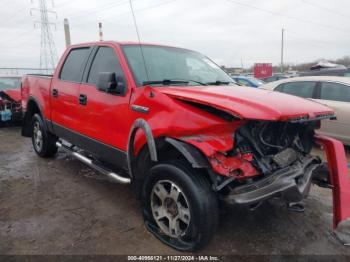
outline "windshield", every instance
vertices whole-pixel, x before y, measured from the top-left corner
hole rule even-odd
[[[142,59],[142,54],[139,45],[124,45],[123,50],[136,82],[138,86],[143,85],[144,82],[170,80],[181,80],[188,81],[187,85],[193,85],[215,83],[233,84],[234,82],[221,68],[209,59],[199,53],[184,49],[169,47],[145,45],[142,45],[142,49],[147,69],[147,75],[146,73],[145,66]]]
[[[0,77],[0,91],[11,89],[16,89],[20,88],[21,82],[21,78],[17,77]]]

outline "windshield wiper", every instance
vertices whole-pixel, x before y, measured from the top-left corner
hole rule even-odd
[[[188,84],[189,82],[190,81],[181,80],[177,80],[166,79],[162,80],[157,80],[145,81],[144,80],[143,85],[148,85],[157,84],[164,85],[181,84]]]
[[[143,85],[156,84],[170,85],[173,84],[189,84],[187,83],[191,82],[206,86],[208,84],[199,81],[188,79],[189,80],[179,79],[173,80],[167,79],[162,80],[148,81],[143,82]]]
[[[199,81],[193,80],[187,80],[187,81],[196,83],[202,85],[206,86],[207,84]]]
[[[218,81],[212,82],[208,82],[205,84],[210,85],[227,85],[232,82],[224,81],[216,80]]]

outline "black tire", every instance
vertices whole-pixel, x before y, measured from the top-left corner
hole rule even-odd
[[[157,164],[150,169],[147,175],[143,186],[142,195],[142,205],[145,224],[148,230],[164,243],[180,251],[192,251],[197,250],[209,242],[215,231],[218,223],[218,203],[216,194],[212,190],[208,181],[204,175],[199,173],[182,161],[176,161],[172,162],[166,162]],[[158,219],[162,216],[155,217],[159,214],[155,211],[158,208],[164,208],[164,203],[168,200],[162,201],[157,208],[154,199],[158,200],[157,186],[162,185],[165,190],[168,181],[177,186],[182,195],[178,196],[178,204],[175,209],[181,210],[187,205],[179,203],[185,199],[188,204],[187,213],[189,210],[190,218],[187,225],[177,219],[176,225],[182,225],[177,232],[183,230],[182,234],[175,237],[170,235],[176,232],[171,229],[167,232],[162,229],[162,223],[166,225],[166,221],[170,222],[169,218]],[[167,215],[171,218],[181,217],[180,211],[172,215],[167,211]],[[168,187],[173,185],[169,183]]]
[[[41,157],[50,157],[54,156],[57,152],[58,148],[55,144],[57,140],[57,137],[53,135],[47,130],[46,126],[43,121],[41,116],[39,114],[35,114],[32,119],[32,141],[33,147],[36,153]],[[41,135],[41,142],[39,146],[39,140],[37,140],[38,138],[39,132],[38,134],[36,128],[38,128]]]

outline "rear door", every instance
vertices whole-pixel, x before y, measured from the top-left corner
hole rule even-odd
[[[337,120],[326,120],[322,121],[322,125],[320,131],[326,134],[337,138],[347,144],[350,144],[350,86],[345,85],[340,83],[330,82],[321,82],[320,88],[319,99],[316,100],[328,106],[334,110],[336,114]]]
[[[75,48],[70,50],[57,77],[54,77],[51,86],[51,119],[53,123],[54,132],[60,137],[67,138],[67,132],[72,131],[79,131],[79,111],[78,102],[79,90],[82,79],[84,69],[91,50],[90,47],[81,47],[79,48]]]

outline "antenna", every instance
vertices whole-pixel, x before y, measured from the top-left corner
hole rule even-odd
[[[133,4],[132,5],[132,0],[129,0],[129,2],[133,18],[133,20],[137,35],[139,44],[139,46],[142,58],[145,70],[147,81],[150,81],[148,72],[144,55],[142,46],[141,44],[139,32],[136,20],[134,13]]]

